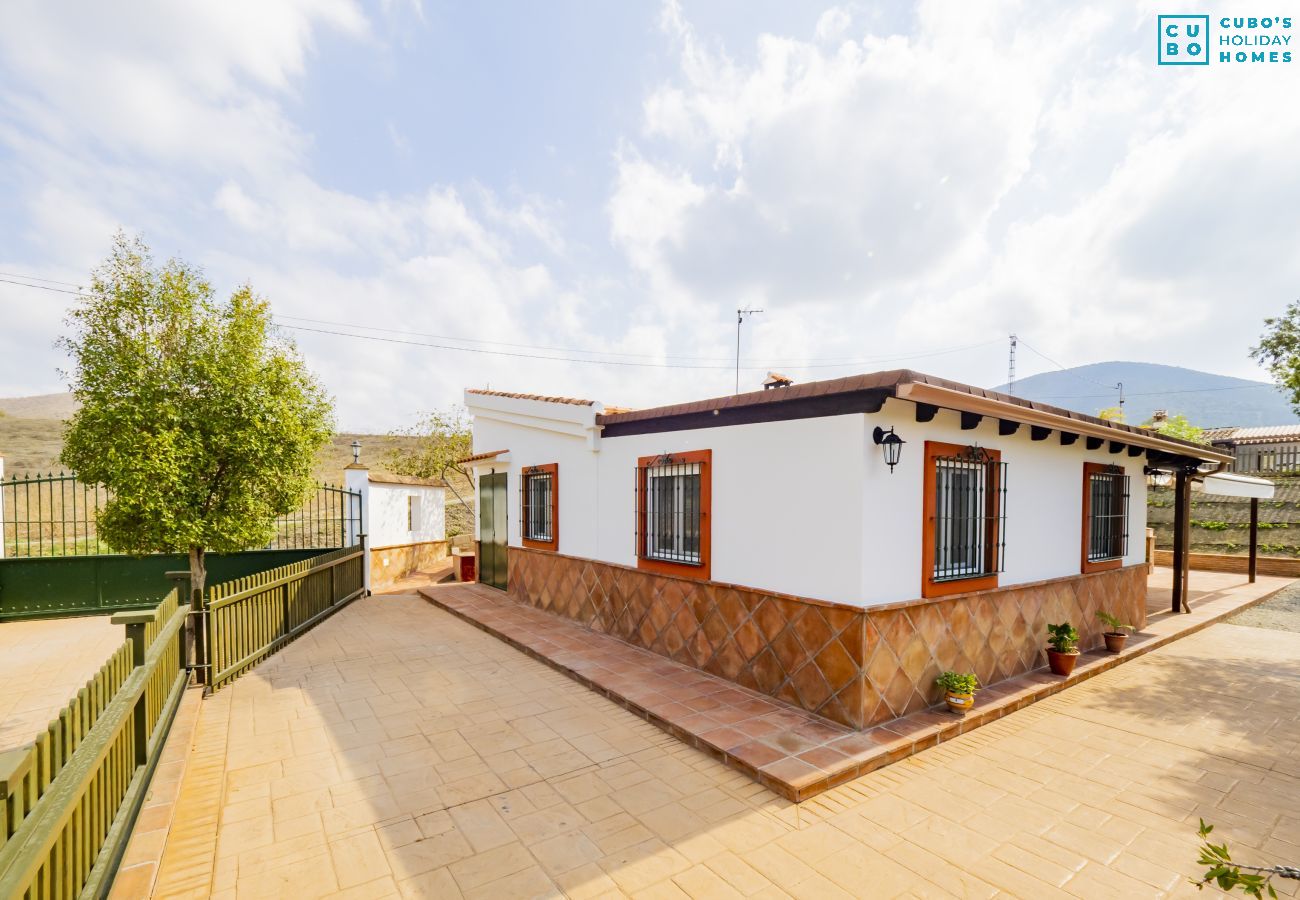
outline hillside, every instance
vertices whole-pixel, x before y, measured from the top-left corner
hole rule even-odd
[[[51,394],[14,398],[0,398],[0,417],[58,421],[71,417],[76,408],[76,403],[70,391]]]
[[[1146,421],[1156,409],[1165,409],[1171,414],[1181,413],[1199,427],[1269,425],[1295,423],[1298,418],[1283,395],[1273,386],[1265,382],[1218,375],[1186,368],[1138,362],[1111,361],[1033,375],[1017,380],[1014,393],[1020,397],[1093,414],[1118,403],[1118,391],[1104,387],[1123,381],[1126,419],[1131,423]],[[1005,384],[994,389],[1005,392]]]
[[[72,415],[75,405],[70,394],[52,394],[19,398],[0,398],[0,456],[5,460],[5,476],[20,475],[58,471],[62,468],[58,462],[64,426],[63,420]],[[335,484],[343,484],[343,467],[352,461],[351,442],[357,439],[362,445],[362,460],[376,473],[388,473],[383,464],[383,457],[388,448],[413,445],[414,438],[383,435],[343,433],[335,435],[318,456],[315,469],[318,480]]]

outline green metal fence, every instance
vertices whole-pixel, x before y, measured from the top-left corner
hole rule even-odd
[[[126,640],[31,745],[0,754],[0,898],[57,898],[104,895],[119,863],[187,681],[183,632],[189,609],[174,590],[151,610],[116,615],[112,622],[126,626]]]
[[[105,614],[126,609],[137,609],[158,602],[167,590],[166,572],[189,569],[188,557],[178,554],[155,554],[142,557],[114,555],[0,559],[0,622],[66,616]],[[231,554],[207,554],[208,582],[219,583],[307,559],[320,554],[320,550],[255,550]]]
[[[303,561],[209,588],[206,602],[208,655],[212,676],[210,682],[213,690],[217,690],[278,649],[364,593],[364,543]]]
[[[98,555],[115,552],[97,536],[97,515],[112,496],[105,487],[83,483],[73,473],[50,474],[0,479],[0,558],[37,558]],[[335,485],[319,484],[296,511],[277,519],[273,540],[263,549],[325,549],[347,546],[362,529],[361,494]]]

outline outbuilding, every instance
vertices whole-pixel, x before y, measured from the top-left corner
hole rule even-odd
[[[1041,666],[1048,622],[1073,622],[1085,648],[1101,644],[1100,609],[1140,627],[1146,620],[1145,497],[1147,473],[1174,472],[1184,503],[1193,479],[1230,461],[1225,453],[1134,427],[903,369],[804,384],[783,383],[757,392],[639,410],[615,410],[596,401],[482,390],[468,390],[478,496],[481,580],[525,602],[859,729],[934,703],[933,679],[942,670],[972,671],[987,685]]]

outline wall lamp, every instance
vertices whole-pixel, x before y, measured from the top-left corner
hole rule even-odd
[[[874,430],[873,435],[874,442],[882,447],[885,462],[889,467],[891,473],[900,460],[902,445],[906,442],[896,434],[894,428],[890,427],[887,431],[878,425]]]

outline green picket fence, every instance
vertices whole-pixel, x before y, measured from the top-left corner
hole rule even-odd
[[[187,680],[183,631],[189,608],[173,591],[151,610],[117,614],[111,621],[126,626],[126,640],[32,745],[0,754],[0,898],[63,898],[104,895],[120,860]]]
[[[212,689],[217,690],[269,655],[354,599],[364,594],[364,543],[211,587],[207,599],[207,635]]]

